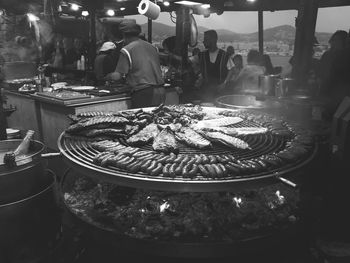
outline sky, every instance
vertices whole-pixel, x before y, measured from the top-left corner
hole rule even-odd
[[[211,14],[209,18],[205,18],[201,16],[196,15],[195,18],[197,25],[207,27],[205,28],[220,29],[227,29],[239,33],[250,33],[258,31],[257,20],[257,12],[227,12],[219,16],[215,14]],[[350,27],[350,6],[345,7],[325,8],[319,9],[316,27],[316,32],[326,32],[331,33],[340,29],[349,31]],[[297,10],[290,10],[288,11],[264,12],[264,28],[268,28],[281,25],[295,25],[295,19],[297,15]],[[163,23],[169,25],[175,25],[171,22],[169,13],[161,13],[159,17],[155,22]],[[148,22],[145,16],[135,16],[137,22],[142,24]]]

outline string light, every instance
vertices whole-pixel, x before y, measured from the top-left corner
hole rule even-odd
[[[83,11],[82,12],[82,16],[86,16],[85,17],[89,15],[89,12],[85,10]]]
[[[120,10],[123,11],[127,8],[124,7],[121,7]]]
[[[169,5],[170,7],[170,2],[166,1],[165,2],[164,0],[163,5],[168,7]]]

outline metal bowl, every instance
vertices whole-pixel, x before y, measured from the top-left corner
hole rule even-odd
[[[225,95],[227,96],[222,96],[216,99],[216,104],[220,107],[230,108],[235,109],[250,109],[254,110],[269,109],[274,109],[281,108],[282,104],[277,100],[271,97],[263,97],[259,98],[255,96],[251,95]]]

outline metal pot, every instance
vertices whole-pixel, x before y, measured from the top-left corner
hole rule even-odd
[[[47,164],[43,161],[42,157],[58,156],[58,154],[53,155],[51,154],[43,154],[45,147],[40,141],[32,141],[30,147],[30,153],[16,160],[16,167],[8,167],[3,164],[3,157],[6,152],[15,150],[22,140],[20,139],[15,139],[13,140],[8,140],[0,141],[0,205],[21,200],[38,192],[47,184],[47,175],[45,171]]]
[[[26,262],[40,262],[31,260],[44,256],[49,253],[50,249],[56,245],[60,237],[61,223],[58,207],[56,203],[54,191],[54,174],[47,172],[41,189],[34,194],[21,200],[0,205],[0,262]]]
[[[291,78],[282,78],[284,79],[279,79],[277,82],[275,95],[277,96],[275,97],[281,98],[286,97],[292,93],[295,87],[295,80]]]
[[[282,105],[279,101],[270,99],[260,100],[262,99],[257,99],[257,97],[252,95],[225,95],[227,96],[222,96],[216,99],[216,104],[221,107],[236,109],[240,109],[263,110],[274,110],[281,107]]]
[[[275,90],[278,79],[278,75],[260,75],[259,78],[259,89],[261,90],[261,94],[265,96],[274,96],[275,94]]]

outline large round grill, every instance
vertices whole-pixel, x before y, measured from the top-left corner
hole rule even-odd
[[[149,189],[172,191],[210,192],[211,191],[229,191],[238,188],[256,187],[277,182],[281,176],[286,176],[310,162],[316,153],[318,146],[314,146],[310,154],[294,162],[286,163],[279,167],[266,171],[222,178],[211,178],[197,177],[193,179],[178,177],[172,178],[160,176],[152,176],[141,172],[133,173],[112,166],[102,167],[93,163],[93,158],[98,152],[91,146],[92,140],[87,138],[71,136],[63,132],[58,140],[58,145],[65,158],[66,162],[71,166],[87,176],[113,183],[126,186]],[[224,146],[218,144],[214,144],[212,149],[202,150],[188,147],[180,143],[180,154],[194,155],[198,154],[219,155],[229,154],[240,160],[250,159],[259,157],[263,155],[279,152],[285,148],[289,139],[282,136],[277,136],[269,132],[264,134],[243,136],[239,137],[245,141],[250,145],[251,149],[235,149]],[[232,126],[236,127],[259,127],[259,124],[246,119],[242,122]],[[152,145],[148,144],[140,148],[152,150]],[[120,143],[127,145],[125,139],[119,139]]]

